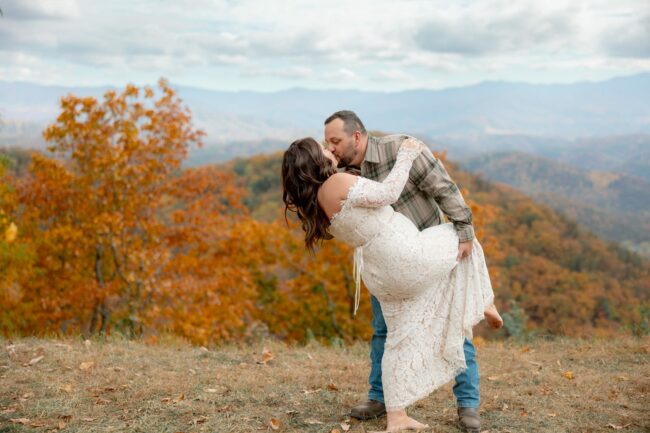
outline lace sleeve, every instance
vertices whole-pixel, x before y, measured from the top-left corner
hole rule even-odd
[[[388,176],[382,182],[378,182],[365,178],[359,178],[356,185],[348,198],[351,205],[361,207],[379,207],[389,205],[397,201],[409,177],[409,172],[412,166],[413,162],[421,152],[422,148],[409,148],[402,146],[399,150],[397,156],[396,161]]]

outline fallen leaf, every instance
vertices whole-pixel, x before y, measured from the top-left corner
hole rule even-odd
[[[167,403],[171,401],[171,398],[164,398],[160,400],[162,403]]]
[[[232,405],[230,404],[228,404],[224,406],[217,409],[216,410],[218,413],[223,412],[230,411],[232,409]]]
[[[209,393],[216,393],[219,391],[216,389],[212,388],[211,388],[204,389],[204,392]]]
[[[58,418],[64,421],[64,422],[68,422],[72,419],[72,415],[62,415],[58,417]]]
[[[34,428],[41,427],[45,426],[46,424],[45,422],[41,421],[32,421],[30,424],[30,426]]]
[[[473,343],[476,348],[480,348],[485,346],[486,344],[485,339],[479,336],[477,336],[473,338]]]
[[[501,409],[503,411],[507,410],[510,407],[505,403],[504,403]]]
[[[487,379],[489,381],[494,381],[498,380],[498,376],[488,376]]]
[[[90,361],[86,362],[82,362],[79,366],[80,369],[83,370],[87,370],[91,369],[94,365],[94,363],[93,361]],[[88,341],[87,339],[86,341]]]
[[[320,421],[315,419],[308,419],[304,421],[306,424],[313,425],[321,425],[324,423]]]
[[[527,346],[521,349],[522,354],[523,353],[529,352],[530,350],[531,349]]]
[[[280,427],[280,422],[279,420],[275,418],[271,418],[269,422],[270,427],[274,430],[278,430]]]
[[[185,397],[184,393],[180,393],[178,397],[172,401],[176,402],[174,403],[182,401],[186,398]]]
[[[333,383],[330,382],[328,385],[328,390],[333,391],[337,391],[339,390],[337,386]]]
[[[567,371],[563,373],[563,377],[564,377],[569,380],[573,380],[574,379],[574,375],[573,372],[569,371]]]
[[[262,359],[259,361],[257,361],[257,364],[261,364],[264,365],[275,358],[274,354],[270,351],[265,348],[264,347],[262,355]]]
[[[206,416],[202,416],[189,422],[188,424],[193,425],[201,424],[205,423],[208,419]]]
[[[95,418],[85,417],[81,419],[83,420],[82,421],[88,422],[92,422],[95,421]]]
[[[551,417],[555,417],[557,416],[556,413],[548,413],[548,416]]]
[[[28,364],[30,366],[32,366],[36,364],[41,361],[44,357],[42,354],[41,356],[39,356],[30,360]]]
[[[71,384],[63,384],[58,388],[61,390],[70,393],[68,392],[72,392],[73,388]]]
[[[617,425],[611,423],[606,426],[616,430],[620,430],[624,428],[623,426]]]
[[[313,390],[303,390],[303,393],[307,395],[309,394],[316,393],[320,392],[322,390],[320,389],[315,389]]]
[[[30,420],[27,418],[18,418],[16,419],[11,419],[9,420],[13,423],[19,424],[26,425],[30,423]]]
[[[350,424],[346,423],[348,422],[342,422],[344,423],[340,423],[341,429],[342,427],[343,432],[346,432],[350,430]]]
[[[209,349],[205,348],[207,347],[202,346],[201,345],[200,350],[204,352],[209,352]]]

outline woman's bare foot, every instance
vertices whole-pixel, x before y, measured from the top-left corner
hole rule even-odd
[[[395,433],[405,431],[419,431],[430,427],[426,424],[423,424],[411,418],[407,415],[405,410],[400,410],[396,411],[387,411],[387,429],[383,433]]]
[[[484,312],[487,323],[494,329],[500,329],[503,325],[503,320],[497,310],[494,304],[490,306]]]

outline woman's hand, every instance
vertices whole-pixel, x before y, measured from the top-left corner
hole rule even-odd
[[[421,141],[411,137],[408,138],[404,140],[403,140],[400,147],[410,150],[422,151],[424,149],[424,145]]]

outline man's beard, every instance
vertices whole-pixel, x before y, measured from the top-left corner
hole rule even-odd
[[[352,162],[356,157],[357,153],[352,146],[351,144],[349,148],[351,152],[346,152],[345,154],[340,156],[338,163],[338,168],[346,168],[350,166]]]

